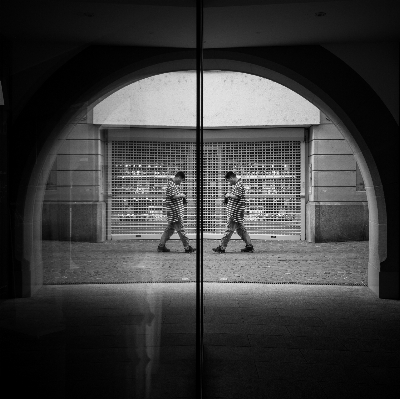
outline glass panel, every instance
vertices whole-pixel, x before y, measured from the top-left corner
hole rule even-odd
[[[113,140],[109,133],[111,140],[109,144],[110,170],[109,175],[111,182],[110,187],[109,203],[110,233],[113,238],[129,237],[138,238],[144,238],[152,236],[160,236],[164,230],[167,219],[167,209],[165,205],[165,194],[170,178],[180,171],[185,171],[185,181],[180,188],[189,200],[184,208],[183,213],[186,233],[193,237],[196,233],[196,212],[194,199],[196,199],[195,172],[196,147],[194,142]],[[164,137],[169,137],[169,132],[164,130]]]
[[[204,173],[205,184],[204,203],[204,313],[205,395],[212,397],[216,392],[234,397],[263,397],[270,394],[276,387],[266,388],[265,378],[274,378],[264,374],[265,364],[272,366],[297,359],[288,359],[295,353],[285,350],[286,343],[282,335],[288,334],[278,310],[279,304],[277,296],[288,294],[264,283],[294,282],[290,273],[299,265],[297,252],[300,248],[287,243],[299,243],[303,235],[305,212],[302,212],[302,196],[305,167],[302,151],[305,133],[301,125],[319,123],[320,111],[306,100],[284,86],[261,77],[243,73],[205,70],[204,81],[205,114]],[[311,267],[307,264],[305,274],[298,271],[295,275],[306,274]],[[212,9],[208,9],[208,15],[214,14]]]
[[[99,81],[93,83],[99,91],[74,111],[74,117],[50,136],[46,153],[39,159],[41,172],[35,195],[37,241],[27,243],[28,248],[34,247],[33,259],[44,284],[32,297],[13,302],[14,327],[19,333],[8,340],[15,374],[26,376],[24,381],[33,396],[65,398],[192,398],[196,396],[196,255],[193,251],[196,235],[196,87],[195,60],[159,63],[164,51],[148,48],[160,57],[147,67],[130,63],[132,69],[103,86],[113,65],[109,59],[115,56],[137,58],[138,62],[149,63],[141,48],[133,46],[128,57],[125,48],[104,48],[98,72]],[[150,45],[156,47],[195,47],[195,7],[181,2],[179,7],[160,5],[133,5],[126,2],[111,10],[124,9],[134,22],[130,26],[142,42],[133,45]],[[172,122],[167,111],[169,104],[186,101],[189,96],[189,112],[180,112]],[[182,75],[181,69],[189,70],[190,78],[182,92],[179,79],[171,78]],[[163,23],[152,30],[153,15],[164,15]],[[83,62],[78,68],[86,77],[93,72]],[[75,104],[69,104],[60,118],[70,115]],[[121,27],[115,24],[115,32],[108,31],[107,35],[117,34]],[[35,126],[45,125],[47,121],[37,120]],[[164,86],[168,88],[164,97],[159,95]],[[77,88],[75,93],[85,95],[85,90]],[[138,24],[141,15],[148,24]],[[26,224],[27,237],[33,226]],[[63,94],[59,93],[52,101],[57,101]]]
[[[259,239],[274,236],[278,236],[291,238],[300,237],[301,231],[301,207],[300,190],[301,186],[300,141],[240,141],[232,142],[232,130],[226,133],[226,141],[216,142],[206,142],[204,146],[204,173],[207,182],[205,192],[205,232],[207,238],[218,238],[224,233],[226,226],[226,207],[223,200],[225,194],[229,189],[225,179],[225,173],[230,170],[234,171],[243,183],[246,192],[247,202],[244,215],[244,221],[249,234]],[[251,133],[247,133],[247,138],[251,139]]]

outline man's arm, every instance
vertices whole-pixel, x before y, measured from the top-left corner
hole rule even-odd
[[[171,198],[176,199],[181,198],[185,198],[186,196],[185,194],[181,193],[176,195],[171,196]]]
[[[166,191],[166,196],[170,198],[171,199],[176,199],[186,197],[185,194],[180,193],[178,189],[177,188],[173,188],[173,186],[169,185]]]
[[[237,198],[241,199],[245,197],[246,191],[244,186],[242,185],[244,184],[240,184],[240,186],[238,188],[236,198]]]
[[[230,192],[229,191],[226,195],[226,199],[227,198],[239,199],[244,196],[245,193],[244,188],[245,187],[241,187],[238,191],[238,194],[236,195]]]

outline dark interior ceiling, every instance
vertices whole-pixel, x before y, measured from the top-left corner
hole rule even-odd
[[[205,8],[204,16],[205,48],[213,48],[253,46],[294,45],[354,42],[400,41],[400,0],[336,0],[332,1],[316,0],[312,1],[298,0],[204,0]],[[2,0],[2,9],[1,32],[6,38],[18,42],[40,41],[76,45],[100,44],[175,47],[189,48],[195,46],[195,0]]]

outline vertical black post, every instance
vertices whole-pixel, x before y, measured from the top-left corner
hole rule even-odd
[[[203,0],[197,0],[196,3],[196,90],[197,97],[196,108],[196,189],[197,194],[196,209],[196,216],[197,220],[196,229],[196,398],[200,399],[204,396],[202,392],[203,386]]]
[[[0,240],[1,244],[0,251],[0,299],[11,298],[15,298],[16,294],[14,268],[14,239],[15,235],[14,226],[11,208],[10,193],[10,170],[11,160],[8,151],[10,147],[10,142],[11,114],[12,110],[11,103],[11,45],[9,41],[0,39],[0,55],[2,62],[0,62],[0,144]]]

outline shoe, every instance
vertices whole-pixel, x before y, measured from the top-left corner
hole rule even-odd
[[[192,253],[196,251],[196,249],[190,246],[188,247],[190,248],[185,249],[185,253]]]
[[[163,246],[158,246],[157,249],[158,252],[170,252],[170,249],[166,248],[165,245]]]
[[[241,249],[241,252],[254,252],[254,248],[253,245],[246,245],[245,248]]]
[[[219,253],[225,253],[225,249],[221,248],[221,246],[219,246],[217,247],[212,249],[214,252]]]

